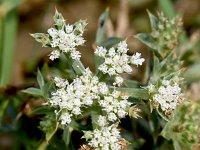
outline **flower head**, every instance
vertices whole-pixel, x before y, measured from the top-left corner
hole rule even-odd
[[[160,86],[156,88],[154,85],[150,84],[148,87],[149,92],[152,96],[153,103],[158,107],[160,106],[161,110],[167,115],[171,115],[172,111],[177,108],[175,107],[182,102],[181,101],[185,98],[183,98],[183,94],[181,93],[181,89],[178,84],[178,83],[170,81],[171,80],[162,80],[162,82]]]
[[[101,106],[103,111],[106,112],[107,117],[108,121],[114,122],[120,119],[125,117],[128,114],[127,109],[130,107],[131,103],[127,101],[128,97],[127,96],[123,96],[123,94],[121,92],[117,91],[113,91],[113,92],[105,96],[101,99],[99,101],[99,105]]]
[[[114,149],[112,150],[121,150],[122,148],[122,147],[119,142],[121,138],[120,133],[121,132],[117,129],[115,124],[114,124],[110,126],[104,126],[99,129],[95,129],[95,130],[91,132],[92,131],[86,131],[84,136],[88,142],[88,145],[95,149],[95,150],[99,149],[106,150]]]
[[[131,64],[139,65],[143,65],[141,64],[146,60],[143,58],[141,58],[141,54],[137,52],[135,55],[131,56],[127,55],[128,49],[126,41],[121,41],[115,48],[113,47],[108,50],[103,47],[97,47],[95,51],[95,54],[98,56],[103,58],[104,60],[104,62],[100,65],[98,69],[105,74],[107,74],[110,76],[117,76],[117,78],[115,78],[116,83],[114,84],[119,84],[119,86],[122,82],[122,78],[119,77],[119,74],[124,73],[128,73],[132,72],[132,69]]]
[[[36,40],[37,41],[43,44],[43,46],[54,48],[56,50],[52,51],[52,52],[49,57],[52,60],[56,60],[54,59],[59,58],[61,53],[65,53],[69,55],[72,59],[78,59],[82,56],[80,54],[76,49],[76,47],[84,44],[85,41],[83,37],[82,38],[84,30],[87,23],[85,21],[81,20],[72,25],[66,24],[66,23],[62,15],[56,11],[55,15],[54,16],[54,27],[51,28],[47,30],[47,34],[40,33],[32,34],[32,35]]]

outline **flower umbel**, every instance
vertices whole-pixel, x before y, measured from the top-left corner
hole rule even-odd
[[[101,106],[103,111],[106,112],[108,121],[114,122],[119,120],[120,119],[125,117],[128,113],[128,108],[130,107],[131,103],[127,101],[128,97],[129,96],[122,95],[124,94],[118,91],[113,91],[113,92],[107,95],[106,95],[101,99],[99,101],[100,106]]]
[[[100,65],[98,69],[104,73],[105,74],[107,74],[111,76],[113,75],[117,75],[123,73],[129,73],[132,71],[131,64],[139,65],[143,65],[141,64],[146,60],[143,58],[141,58],[141,54],[139,53],[137,53],[131,57],[132,56],[127,55],[127,52],[128,50],[126,41],[123,41],[119,43],[116,48],[113,47],[108,50],[102,47],[97,47],[96,51],[95,49],[95,54],[100,57],[104,58],[104,63]]]
[[[117,125],[114,124],[110,126],[106,126],[99,128],[101,129],[96,129],[93,131],[86,131],[84,136],[87,140],[88,141],[88,145],[92,147],[96,150],[111,150],[109,149],[116,150],[121,150],[122,148],[122,147],[119,142],[121,138],[120,133],[121,132],[117,129]]]
[[[63,53],[69,54],[72,59],[78,59],[81,57],[80,52],[76,50],[76,47],[84,44],[85,41],[83,37],[82,38],[84,30],[84,29],[87,23],[85,21],[81,20],[72,25],[66,24],[66,23],[62,15],[56,11],[54,18],[54,27],[51,28],[47,30],[47,32],[48,34],[37,33],[32,35],[37,41],[43,44],[43,46],[48,47],[54,48],[54,49],[49,56],[50,60],[54,60],[60,57],[60,54]]]
[[[154,103],[154,106],[160,107],[163,112],[165,112],[166,115],[169,116],[171,115],[173,110],[177,108],[175,107],[182,102],[183,98],[183,94],[181,93],[181,89],[178,84],[178,83],[168,80],[162,80],[162,82],[160,86],[156,88],[154,85],[150,84],[148,87],[149,92],[152,96],[152,103]],[[155,105],[156,104],[158,105]]]
[[[71,122],[71,118],[74,114],[76,116],[81,114],[81,107],[87,107],[92,105],[94,99],[98,99],[100,97],[98,96],[99,90],[99,85],[103,85],[104,84],[99,82],[97,77],[92,75],[92,72],[88,69],[86,69],[86,72],[81,76],[73,80],[73,82],[69,84],[68,81],[57,77],[54,80],[56,85],[58,89],[54,92],[52,92],[52,98],[51,96],[49,103],[50,101],[51,106],[56,107],[61,111],[61,115],[60,120],[61,118],[61,124],[66,125],[64,124],[68,124]]]

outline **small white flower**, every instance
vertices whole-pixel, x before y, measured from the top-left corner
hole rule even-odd
[[[51,60],[54,60],[60,57],[60,52],[57,50],[53,50],[55,51],[52,51],[49,57]]]
[[[63,113],[62,113],[60,118],[62,126],[63,125],[65,125],[70,123],[71,121],[71,117],[72,115],[66,112],[65,112]]]
[[[162,84],[166,86],[170,84],[170,81],[168,80],[162,80]]]
[[[66,33],[71,33],[73,30],[73,26],[68,24],[68,25],[65,26],[65,29]]]
[[[95,54],[101,57],[104,57],[107,51],[105,48],[97,46],[96,51],[95,49]]]
[[[137,52],[136,54],[132,56],[131,60],[132,64],[134,64],[138,66],[138,65],[142,65],[142,63],[146,60],[143,58],[141,58],[141,53],[139,53]]]
[[[123,53],[127,53],[128,50],[126,41],[122,41],[118,44],[118,48],[117,51]]]
[[[118,85],[118,86],[122,85],[123,81],[124,81],[122,77],[120,76],[116,76],[115,79],[115,81],[113,85]]]
[[[54,80],[57,87],[61,88],[66,87],[66,85],[70,84],[68,82],[68,81],[59,77],[55,77]]]
[[[101,116],[101,114],[98,119],[98,125],[101,126],[105,126],[107,124],[107,120],[105,116]]]
[[[82,36],[86,23],[84,21],[75,23],[74,25],[70,25],[68,24],[66,25],[65,21],[62,16],[61,14],[57,13],[57,16],[54,16],[55,25],[61,26],[61,29],[53,28],[48,29],[47,32],[49,34],[50,40],[50,44],[52,48],[55,48],[59,50],[59,54],[58,51],[54,52],[54,50],[52,54],[50,54],[50,59],[53,60],[60,57],[60,52],[67,53],[73,58],[71,59],[78,59],[81,57],[79,52],[77,51],[76,50],[76,46],[79,46],[84,44],[85,42],[84,38]],[[78,29],[78,33],[77,31]]]
[[[106,112],[108,120],[112,122],[113,122],[125,117],[128,113],[127,111],[128,109],[131,105],[131,103],[127,101],[127,96],[122,96],[121,97],[122,93],[118,91],[113,91],[112,93],[108,94],[109,95],[103,97],[103,99],[101,99],[98,101],[100,106],[101,106],[103,111]]]
[[[154,92],[155,88],[156,87],[152,84],[149,84],[147,87],[147,88],[150,93]]]

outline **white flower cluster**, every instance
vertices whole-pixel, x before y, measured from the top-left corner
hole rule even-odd
[[[102,111],[106,113],[106,119],[111,122],[115,122],[124,117],[128,114],[128,109],[131,105],[131,103],[127,101],[128,97],[121,92],[114,90],[111,94],[108,87],[105,83],[99,81],[97,77],[92,75],[92,72],[88,69],[86,69],[85,73],[81,76],[73,80],[73,82],[69,84],[68,81],[57,77],[54,79],[55,83],[55,85],[59,88],[54,92],[52,92],[52,98],[51,96],[49,103],[50,101],[51,106],[58,107],[61,113],[61,118],[60,116],[61,124],[68,124],[71,122],[71,118],[74,114],[76,116],[81,114],[81,107],[87,107],[92,105],[94,100],[97,100],[102,109]]]
[[[81,76],[73,80],[73,81],[70,85],[66,80],[56,77],[55,79],[55,83],[58,88],[55,92],[52,92],[52,96],[50,99],[50,104],[55,107],[59,107],[59,108],[61,112],[61,124],[69,124],[71,121],[71,117],[74,115],[80,115],[81,113],[81,107],[85,107],[90,106],[93,104],[93,100],[99,98],[98,93],[99,95],[99,90],[102,94],[103,93],[109,92],[107,86],[103,83],[99,82],[97,77],[92,75],[92,72],[88,69],[86,69],[85,73]]]
[[[52,60],[56,59],[60,57],[61,52],[68,53],[71,57],[73,59],[78,59],[81,57],[79,51],[76,51],[76,46],[83,45],[85,41],[82,36],[83,34],[84,29],[86,25],[86,22],[81,20],[73,25],[66,24],[64,19],[61,14],[56,11],[56,13],[54,17],[55,27],[47,30],[48,36],[49,34],[50,41],[49,45],[53,48],[55,48],[56,49],[52,51],[49,57]]]
[[[116,150],[121,150],[122,148],[122,147],[119,143],[121,136],[120,137],[120,132],[117,128],[117,125],[114,124],[110,126],[104,126],[99,129],[95,129],[95,130],[91,132],[92,131],[87,131],[84,136],[85,136],[86,139],[89,139],[88,144],[90,146],[96,150],[111,150],[109,149]]]
[[[170,110],[174,110],[179,103],[183,100],[183,94],[181,93],[181,89],[177,83],[175,82],[174,81],[172,85],[172,82],[169,80],[163,80],[162,83],[162,85],[156,90],[154,85],[150,84],[148,87],[149,92],[152,93],[153,93],[153,101],[158,103],[159,104],[162,111],[166,112]]]
[[[123,118],[128,114],[127,111],[128,109],[131,105],[131,103],[127,101],[128,97],[129,96],[122,95],[122,93],[118,91],[113,91],[113,92],[109,94],[104,96],[104,98],[99,100],[99,103],[102,108],[102,110],[106,112],[106,114],[108,121],[114,122],[119,120],[119,119]]]
[[[108,50],[102,47],[97,47],[95,51],[95,53],[96,55],[105,59],[104,63],[100,65],[98,69],[104,73],[105,74],[109,74],[110,76],[115,75],[117,75],[123,73],[129,73],[132,71],[131,64],[139,65],[143,65],[141,64],[146,60],[143,58],[141,58],[141,53],[136,53],[136,54],[132,56],[128,56],[127,53],[128,50],[126,41],[123,41],[119,43],[116,48],[113,47]]]
[[[60,57],[60,51],[65,53],[69,53],[73,60],[74,59],[78,59],[81,57],[79,52],[78,51],[77,52],[75,47],[80,45],[84,44],[85,41],[82,36],[83,31],[78,33],[77,35],[76,30],[74,26],[72,25],[66,25],[64,24],[63,28],[62,26],[62,29],[51,28],[47,31],[51,38],[51,44],[50,42],[51,47],[56,49],[50,55],[50,59],[53,60]]]

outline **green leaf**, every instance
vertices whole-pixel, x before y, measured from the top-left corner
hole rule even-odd
[[[56,123],[56,127],[55,128],[51,128],[47,131],[46,132],[46,137],[45,135],[47,143],[49,143],[49,142],[53,136],[56,132],[58,127],[58,123]]]
[[[148,93],[147,90],[140,88],[125,88],[121,87],[123,88],[119,87],[113,87],[111,86],[108,88],[115,89],[118,91],[120,91],[126,93],[131,97],[138,99],[149,100],[149,98],[150,98]]]
[[[41,43],[43,47],[47,47],[50,43],[49,35],[48,34],[40,33],[33,33],[35,34],[30,34],[37,42]]]
[[[74,24],[74,33],[77,35],[82,34],[83,30],[84,31],[87,24],[86,20],[80,20]]]
[[[81,75],[85,72],[85,68],[81,62],[80,60],[73,60],[72,65],[73,68],[76,73],[76,74]]]
[[[31,95],[38,96],[43,96],[43,94],[41,90],[36,88],[29,88],[21,91],[24,93],[31,94]]]
[[[69,147],[70,139],[71,141],[71,136],[72,128],[69,126],[65,127],[64,129],[62,138],[66,145],[66,147]]]
[[[37,81],[39,85],[40,89],[43,89],[44,83],[45,85],[43,75],[41,73],[39,69],[38,68],[37,77]]]
[[[99,19],[98,27],[99,25],[96,36],[96,40],[95,41],[97,45],[100,45],[105,39],[105,32],[106,22],[108,19],[109,15],[109,11],[107,8],[101,15]]]
[[[5,87],[10,81],[10,80],[12,73],[12,67],[14,51],[15,41],[17,29],[17,15],[16,10],[12,10],[5,16],[0,16],[0,54],[1,52],[0,59],[0,86]],[[3,8],[2,6],[1,8]]]
[[[31,115],[35,115],[48,114],[53,111],[52,110],[50,107],[46,106],[40,106],[40,107],[33,109],[33,112],[32,110]]]
[[[149,16],[151,27],[153,31],[156,30],[157,30],[158,26],[158,18],[152,14],[148,9],[147,11]]]
[[[0,109],[0,126],[2,121],[4,113],[4,112],[7,107],[9,103],[9,100],[4,100],[1,102]]]
[[[3,3],[2,0],[1,1],[1,15],[3,16],[4,15],[5,16],[11,11],[14,9],[23,2],[26,0],[3,0]]]
[[[93,129],[97,128],[98,124],[97,125],[99,115],[98,111],[97,113],[98,108],[96,109],[92,108],[95,110],[91,111],[91,113],[92,125]]]
[[[121,40],[122,42],[122,39],[117,37],[111,37],[101,43],[100,46],[102,46],[106,48],[110,48],[115,45],[118,44]]]
[[[157,49],[156,41],[148,34],[144,33],[140,33],[136,35],[135,34],[135,38],[136,38],[149,47],[155,50]]]
[[[192,65],[186,70],[186,71],[184,75],[184,78],[188,81],[190,82],[200,80],[200,63],[196,63]]]
[[[139,82],[135,80],[124,80],[123,84],[124,83],[125,86],[126,84],[126,87],[130,88],[134,88],[139,87]]]
[[[54,20],[54,24],[56,28],[61,29],[62,29],[63,25],[65,25],[65,20],[61,13],[58,12],[56,8],[55,14],[53,18]]]
[[[44,98],[47,100],[49,98],[49,94],[51,91],[53,84],[53,82],[49,81],[51,82],[47,82],[43,87]]]
[[[176,14],[175,10],[173,6],[173,4],[171,0],[159,0],[159,3],[161,8],[167,16],[172,18],[176,16]]]

